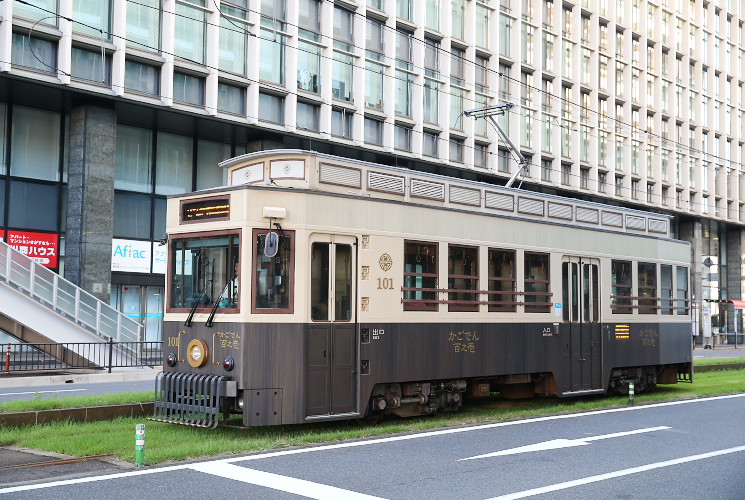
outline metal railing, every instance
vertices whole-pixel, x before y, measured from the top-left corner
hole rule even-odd
[[[9,285],[50,309],[71,320],[86,330],[106,340],[112,338],[120,342],[137,342],[140,337],[141,324],[135,320],[126,316],[74,284],[22,254],[0,240],[0,281]]]
[[[151,367],[160,366],[162,362],[162,342],[116,342],[112,340],[108,342],[84,343],[16,343],[0,344],[0,373],[7,375],[23,371],[45,371],[87,369],[105,369],[110,373],[112,368],[137,367]]]

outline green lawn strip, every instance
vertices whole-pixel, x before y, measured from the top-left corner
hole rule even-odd
[[[108,405],[124,404],[146,402],[152,402],[154,397],[154,391],[148,391],[128,392],[97,395],[66,397],[49,396],[39,393],[38,397],[32,399],[11,401],[0,403],[0,412],[10,413],[14,412],[33,411],[66,408],[86,407]]]
[[[212,430],[146,421],[142,419],[120,419],[112,421],[88,423],[59,423],[33,427],[0,429],[0,446],[11,445],[78,456],[111,453],[123,460],[133,463],[135,458],[135,425],[146,422],[146,463],[150,465],[208,456],[242,454],[286,447],[326,443],[406,432],[414,432],[470,424],[494,422],[547,415],[628,406],[628,396],[561,399],[553,397],[514,401],[506,401],[497,397],[468,400],[461,412],[407,419],[388,417],[377,425],[355,421],[334,422],[243,429],[221,428]],[[683,383],[669,386],[659,386],[655,392],[635,395],[636,404],[734,393],[745,392],[745,369],[696,374],[694,384]],[[239,417],[235,417],[229,423],[240,424]]]
[[[738,357],[736,358],[712,358],[700,359],[694,360],[694,366],[712,365],[723,364],[728,364],[741,363],[745,362],[745,357]]]

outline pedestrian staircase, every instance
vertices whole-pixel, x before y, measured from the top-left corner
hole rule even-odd
[[[100,343],[100,350],[109,349],[106,343],[111,339],[117,342],[136,342],[140,340],[141,324],[125,315],[11,247],[0,239],[0,329],[25,342],[49,342],[69,344]],[[99,351],[88,348],[76,354],[92,360],[101,359]]]

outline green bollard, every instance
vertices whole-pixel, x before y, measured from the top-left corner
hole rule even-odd
[[[136,467],[145,467],[145,459],[144,455],[145,445],[145,424],[136,424],[136,444],[135,451],[136,449],[135,463]]]
[[[629,383],[629,403],[633,405],[634,403],[634,383],[635,382],[631,381]]]

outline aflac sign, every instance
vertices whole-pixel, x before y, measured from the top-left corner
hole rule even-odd
[[[111,271],[150,273],[151,267],[152,243],[147,241],[112,239]]]

